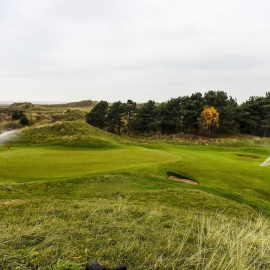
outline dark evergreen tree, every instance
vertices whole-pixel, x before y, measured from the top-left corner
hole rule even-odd
[[[183,103],[181,107],[181,111],[183,116],[182,121],[182,125],[184,129],[185,132],[189,131],[191,132],[198,131],[199,124],[198,123],[198,119],[200,115],[203,110],[203,99],[202,94],[197,92],[197,93],[192,94],[190,97],[186,96]]]
[[[261,98],[253,96],[249,98],[249,100],[239,106],[238,110],[237,111],[237,119],[241,133],[251,134],[254,135],[258,135],[258,132],[261,121],[260,112],[259,112],[261,108],[260,107],[259,103],[260,99]]]
[[[24,114],[23,115],[23,111],[20,111],[16,110],[12,115],[12,121],[20,120]]]
[[[134,125],[135,117],[137,111],[136,102],[131,101],[133,100],[128,100],[127,103],[125,103],[123,104],[125,113],[125,120],[127,121],[127,125],[128,135],[130,136],[131,131],[134,129]]]
[[[21,124],[22,125],[24,126],[29,124],[29,120],[26,116],[23,111],[20,111],[16,110],[12,115],[12,121],[17,121],[18,119]]]
[[[20,123],[24,126],[28,125],[29,123],[29,119],[23,114],[21,118],[20,119]]]
[[[270,92],[267,92],[266,94],[265,101],[263,107],[265,112],[264,119],[262,121],[262,125],[264,129],[264,133],[263,135],[264,137],[268,136],[269,138],[270,134],[269,132],[270,128]]]
[[[179,97],[177,98],[173,98],[166,102],[161,103],[159,107],[160,112],[160,116],[161,122],[160,121],[161,128],[164,132],[164,130],[169,131],[174,131],[178,132],[180,129],[181,119],[180,108],[181,98]]]
[[[114,132],[116,128],[119,136],[121,133],[121,129],[124,123],[123,118],[125,111],[125,107],[121,101],[119,101],[114,103],[109,107],[108,114],[107,118],[109,126],[109,131]]]
[[[141,131],[156,131],[160,129],[159,113],[159,109],[158,106],[155,105],[155,101],[151,100],[144,104],[143,105],[138,111],[136,119],[136,129],[137,129]]]
[[[109,105],[107,101],[100,101],[86,116],[86,122],[91,125],[97,127],[101,129],[104,129],[107,125],[107,116]]]
[[[237,120],[241,133],[251,134],[252,135],[267,136],[267,131],[269,127],[270,119],[270,93],[267,92],[265,97],[252,96],[247,101],[240,105],[237,111]]]

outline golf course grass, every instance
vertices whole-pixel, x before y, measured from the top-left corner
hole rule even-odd
[[[94,261],[111,267],[124,262],[131,270],[174,269],[270,269],[270,223],[269,219],[270,203],[270,166],[260,166],[270,155],[268,146],[261,145],[234,147],[223,147],[200,145],[182,142],[152,141],[141,143],[125,140],[79,123],[60,124],[42,127],[42,132],[50,132],[40,136],[40,129],[26,129],[19,140],[2,144],[0,150],[0,269],[84,269],[85,263]],[[167,172],[197,181],[198,186],[170,179]],[[63,138],[63,130],[67,131],[69,137]],[[10,152],[6,149],[10,145]]]
[[[13,146],[9,152],[3,148],[0,152],[1,161],[0,166],[1,174],[0,179],[2,183],[17,183],[43,181],[48,182],[60,180],[69,180],[75,178],[84,178],[106,173],[120,172],[143,171],[149,175],[155,175],[158,177],[163,177],[165,182],[168,182],[166,171],[172,171],[188,178],[196,181],[200,184],[197,188],[213,193],[227,194],[226,196],[236,200],[240,201],[249,194],[258,200],[258,208],[262,207],[260,200],[265,199],[263,210],[270,210],[268,199],[270,196],[270,180],[268,177],[270,170],[270,166],[259,166],[265,159],[267,150],[262,148],[246,149],[223,148],[199,146],[179,146],[163,145],[161,150],[157,145],[145,144],[142,146],[124,146],[120,148],[104,149],[95,149],[63,147],[55,146],[53,147]],[[170,183],[174,186],[180,183]],[[251,204],[256,208],[256,203]]]
[[[75,177],[80,177],[87,176],[98,173],[120,170],[126,170],[130,168],[158,164],[173,162],[178,160],[179,156],[163,151],[155,150],[139,147],[133,147],[131,146],[126,148],[97,150],[77,148],[50,147],[46,148],[42,147],[15,147],[9,152],[1,150],[0,154],[1,162],[0,168],[1,172],[0,181],[17,182],[36,181],[40,180],[47,181],[52,181],[58,179],[69,179]]]

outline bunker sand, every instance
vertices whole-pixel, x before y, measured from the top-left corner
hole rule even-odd
[[[175,176],[171,176],[168,178],[174,181],[182,182],[194,185],[199,185],[199,183],[197,181],[189,179],[181,178],[179,178]]]

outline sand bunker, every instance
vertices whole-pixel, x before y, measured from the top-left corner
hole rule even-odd
[[[199,183],[197,181],[183,178],[179,178],[175,176],[170,176],[169,179],[180,182],[184,182],[189,184],[198,185]]]
[[[173,172],[167,171],[169,172],[166,172],[169,177],[169,179],[173,180],[174,181],[182,182],[195,185],[199,185],[199,184],[196,180],[190,179],[186,177]]]

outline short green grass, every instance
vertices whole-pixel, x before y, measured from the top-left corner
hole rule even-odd
[[[99,150],[76,148],[65,148],[56,146],[47,148],[41,147],[11,147],[9,152],[5,149],[0,150],[0,160],[1,158],[0,168],[1,172],[0,181],[5,182],[19,182],[43,180],[44,181],[52,181],[58,179],[70,179],[70,178],[87,176],[98,173],[120,170],[127,170],[131,168],[178,161],[178,156],[165,151],[156,150],[133,146],[116,149],[105,149]]]
[[[259,144],[233,147],[219,146],[202,146],[192,143],[163,141],[143,143],[132,143],[76,122],[69,125],[60,123],[40,129],[27,129],[19,142],[12,142],[9,154],[6,145],[2,145],[0,149],[0,269],[83,269],[87,262],[96,261],[111,267],[124,262],[131,270],[144,269],[270,269],[270,245],[270,182],[269,178],[270,166],[258,167],[269,155],[268,147]],[[170,180],[167,175],[168,171],[196,180],[200,185],[191,185]],[[63,138],[63,127],[70,138]],[[40,130],[50,133],[41,136]],[[99,145],[98,141],[109,143]],[[94,148],[87,142],[92,141]]]
[[[199,146],[164,146],[159,150],[157,146],[147,145],[143,147],[135,146],[126,146],[121,148],[103,149],[98,150],[86,148],[48,147],[31,147],[13,146],[9,152],[3,147],[0,152],[0,157],[1,161],[0,166],[1,174],[0,178],[1,182],[18,182],[53,181],[78,178],[84,178],[106,173],[118,172],[134,172],[139,171],[148,175],[152,175],[162,178],[162,185],[167,187],[169,182],[169,186],[185,185],[187,184],[171,183],[167,178],[166,171],[173,171],[187,177],[196,180],[201,184],[197,187],[192,187],[233,199],[239,202],[245,202],[250,195],[251,199],[250,205],[256,206],[265,210],[270,210],[269,204],[270,190],[270,181],[268,177],[270,166],[258,167],[266,157],[267,149],[247,149],[223,148]],[[249,158],[256,155],[257,159]]]

